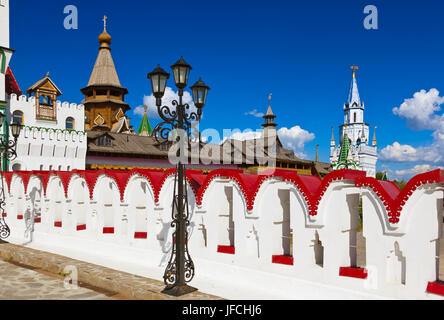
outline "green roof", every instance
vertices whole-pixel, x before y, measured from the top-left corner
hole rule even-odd
[[[344,135],[339,158],[339,163],[347,163],[347,160],[350,146],[349,141],[349,139],[347,133],[344,134]]]
[[[145,107],[145,112],[139,127],[138,131],[137,131],[140,136],[145,130],[149,136],[150,135],[152,131],[152,129],[149,120],[147,116],[146,108]]]
[[[350,141],[348,137],[347,133],[344,133],[343,142],[342,140],[341,147],[339,157],[337,164],[334,166],[335,170],[342,169],[357,169],[359,166],[359,162],[356,161],[348,158],[350,151]]]

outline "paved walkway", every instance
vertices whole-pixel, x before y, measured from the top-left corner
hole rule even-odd
[[[82,286],[78,286],[70,288],[65,288],[65,284],[62,276],[58,276],[43,272],[39,272],[10,262],[0,261],[0,284],[0,300],[54,300],[105,300],[120,297],[115,293],[95,288],[86,288]]]
[[[179,297],[174,297],[160,293],[164,288],[163,282],[123,272],[97,265],[42,251],[37,250],[0,241],[0,260],[0,271],[0,282],[1,284],[3,275],[7,276],[7,272],[4,272],[3,265],[8,266],[14,275],[7,279],[13,284],[4,289],[10,290],[23,281],[20,295],[31,297],[36,295],[36,290],[31,290],[32,294],[26,294],[27,289],[36,289],[41,281],[31,281],[30,273],[34,276],[36,271],[40,271],[37,279],[41,279],[45,294],[55,290],[54,296],[60,294],[60,299],[88,299],[89,295],[93,299],[105,299],[109,297],[116,299],[172,300],[221,300],[221,298],[198,291]],[[77,271],[78,283],[87,290],[73,292],[73,290],[64,291],[63,276],[67,266],[75,267]],[[35,270],[21,270],[16,264]],[[57,275],[58,279],[47,279],[48,275]],[[0,300],[4,295],[2,286],[0,286]],[[13,291],[7,291],[6,295],[11,294],[14,298]]]

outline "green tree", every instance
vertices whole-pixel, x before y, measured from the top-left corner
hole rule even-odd
[[[397,185],[400,190],[401,190],[406,186],[407,182],[405,180],[399,181],[395,179],[393,182]]]

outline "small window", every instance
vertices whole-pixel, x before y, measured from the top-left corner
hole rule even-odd
[[[66,120],[66,129],[69,130],[74,130],[75,126],[75,122],[74,118],[70,117],[69,116]]]
[[[49,171],[52,171],[53,170],[53,166],[51,164],[49,167]]]
[[[357,121],[357,115],[358,114],[354,113],[354,123],[358,122]]]
[[[21,169],[21,165],[19,164],[15,164],[12,166],[12,170],[15,171],[20,171]]]
[[[18,110],[13,112],[13,123],[18,123],[22,125],[23,125],[24,119],[23,112],[22,112]]]
[[[111,146],[111,138],[109,136],[103,135],[104,136],[100,136],[97,140],[97,145],[100,146]]]

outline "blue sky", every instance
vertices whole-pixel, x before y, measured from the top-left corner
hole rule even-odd
[[[211,87],[201,128],[230,129],[258,129],[264,120],[247,113],[254,111],[266,113],[268,93],[273,93],[272,107],[280,127],[293,128],[298,125],[306,134],[306,140],[298,141],[295,152],[313,160],[315,156],[315,145],[320,144],[320,160],[328,162],[331,126],[335,126],[335,134],[338,139],[337,127],[343,122],[342,107],[347,95],[351,78],[350,64],[360,66],[357,76],[361,99],[366,103],[365,122],[377,127],[378,149],[382,155],[377,168],[388,170],[390,178],[407,177],[415,172],[444,165],[444,117],[439,106],[444,92],[444,36],[443,1],[414,1],[402,0],[378,1],[338,0],[334,1],[194,0],[181,1],[55,0],[35,1],[11,0],[11,47],[16,51],[10,64],[23,91],[48,72],[63,93],[61,100],[80,103],[83,97],[79,89],[86,86],[98,52],[97,36],[103,31],[103,15],[108,15],[108,31],[112,37],[112,53],[122,85],[129,89],[127,101],[134,111],[152,91],[146,76],[158,63],[166,70],[182,55],[193,67],[190,82],[194,83],[200,76]],[[76,5],[79,13],[78,30],[66,30],[63,26],[65,5]],[[378,8],[378,30],[366,30],[363,25],[365,6],[370,4]],[[142,117],[130,111],[131,122],[136,130]],[[400,106],[422,90],[426,92]],[[399,113],[392,110],[401,107]],[[434,88],[441,92],[429,91]]]

